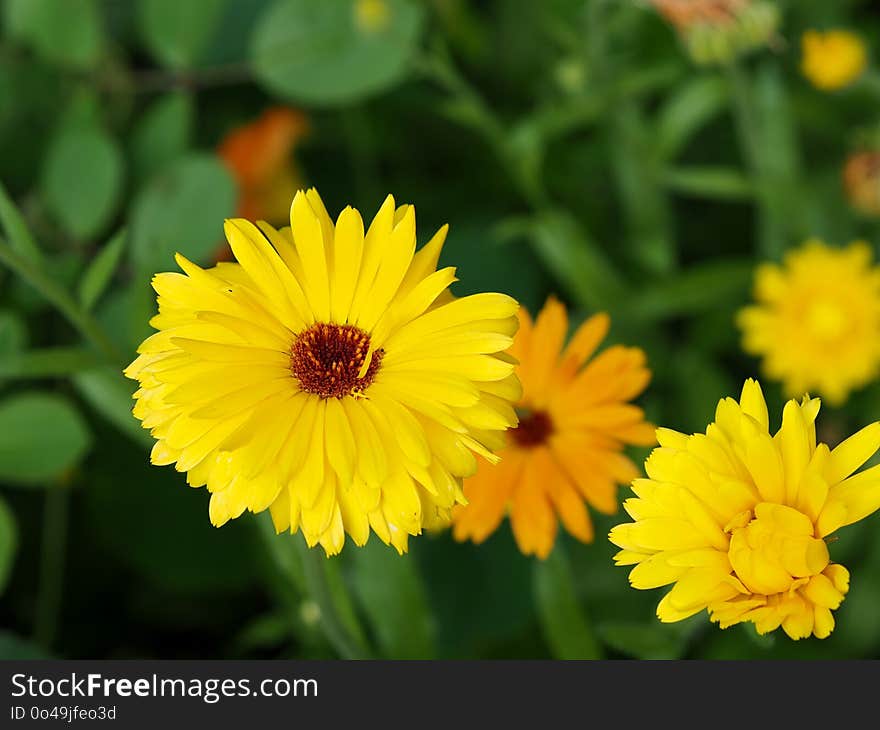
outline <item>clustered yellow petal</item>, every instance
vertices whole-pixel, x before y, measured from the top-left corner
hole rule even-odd
[[[521,391],[506,351],[517,328],[517,303],[507,295],[486,293],[455,299],[448,288],[456,280],[454,267],[436,269],[447,226],[416,252],[415,208],[386,199],[366,232],[359,212],[346,206],[334,224],[315,190],[295,194],[289,228],[278,229],[240,219],[226,221],[226,235],[237,261],[205,269],[177,255],[183,273],[160,273],[153,280],[160,312],[150,322],[159,331],[143,342],[125,374],[139,381],[134,414],[157,440],[150,457],[155,464],[174,464],[193,487],[208,486],[211,522],[219,526],[247,511],[270,510],[277,531],[301,529],[309,546],[320,543],[329,555],[340,551],[347,533],[357,545],[364,545],[371,531],[403,553],[409,537],[429,526],[448,524],[452,504],[464,501],[460,479],[476,471],[475,453],[495,462],[493,450],[503,443],[502,431],[518,422],[511,404]]]
[[[611,530],[610,540],[622,550],[614,557],[617,565],[633,565],[629,578],[634,588],[649,589],[673,584],[656,611],[662,622],[675,622],[708,608],[711,619],[724,628],[742,622],[753,622],[762,635],[781,627],[792,638],[827,637],[835,626],[832,611],[838,608],[848,590],[849,574],[845,567],[831,562],[826,539],[838,529],[861,520],[880,508],[880,465],[855,473],[880,447],[880,423],[871,424],[832,449],[816,440],[815,424],[820,400],[808,397],[785,404],[780,430],[770,434],[768,409],[758,382],[747,380],[739,401],[727,397],[718,403],[715,420],[703,433],[687,435],[663,428],[657,430],[659,445],[646,461],[647,479],[636,479],[631,486],[636,497],[625,500],[624,507],[635,522],[618,525]]]
[[[525,308],[519,310],[520,328],[509,352],[519,363],[517,370],[524,392],[516,407],[521,418],[518,426],[506,433],[501,463],[496,466],[482,459],[478,472],[463,483],[468,506],[457,505],[453,511],[455,539],[482,542],[496,530],[504,516],[509,513],[516,542],[523,553],[545,558],[553,548],[560,519],[570,534],[584,542],[591,542],[595,533],[585,502],[604,513],[613,514],[618,510],[617,485],[631,481],[639,472],[622,450],[626,444],[654,445],[654,427],[646,422],[642,409],[628,402],[644,390],[651,378],[642,349],[615,344],[593,357],[609,330],[610,318],[602,312],[584,321],[563,350],[569,320],[564,305],[551,296],[534,323]]]
[[[880,369],[880,269],[873,264],[871,247],[865,242],[855,242],[843,249],[833,248],[817,240],[812,240],[787,254],[782,266],[768,263],[761,265],[756,272],[754,293],[757,303],[742,310],[736,318],[743,333],[743,346],[746,352],[763,357],[763,370],[769,378],[782,381],[788,396],[794,397],[807,392],[815,392],[835,405],[844,402],[851,391],[873,381]]]
[[[868,63],[867,47],[859,36],[851,32],[843,30],[831,30],[824,32],[809,30],[802,35],[802,72],[815,87],[828,91],[837,90],[850,85],[862,75]]]

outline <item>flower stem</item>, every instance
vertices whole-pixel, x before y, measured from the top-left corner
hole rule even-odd
[[[270,519],[260,519],[260,532],[267,553],[274,564],[279,574],[283,576],[294,593],[303,588],[310,598],[319,608],[321,626],[328,641],[343,659],[367,659],[368,653],[346,625],[338,609],[327,575],[327,560],[317,548],[311,550],[299,536],[291,539],[276,534]],[[288,549],[292,543],[295,547],[296,556]],[[284,592],[290,596],[289,589]]]
[[[10,248],[5,241],[0,240],[0,262],[28,283],[41,294],[91,343],[104,355],[115,363],[121,363],[124,359],[122,354],[108,337],[95,319],[78,305],[72,296],[34,262]]]
[[[732,61],[727,67],[727,73],[730,86],[732,109],[740,141],[747,164],[754,175],[758,171],[760,159],[760,134],[758,129],[756,115],[751,96],[751,91],[748,78],[739,64]]]
[[[320,620],[327,638],[341,656],[348,659],[359,659],[366,658],[366,653],[350,633],[337,609],[327,577],[326,564],[327,559],[318,548],[309,548],[303,540],[296,540],[296,545],[301,556],[305,580],[310,596],[320,608],[321,615]]]
[[[727,66],[727,71],[730,87],[732,110],[743,155],[751,176],[759,208],[759,231],[757,237],[757,253],[764,258],[775,260],[779,258],[785,246],[785,238],[784,229],[772,199],[774,184],[768,175],[762,140],[763,134],[755,105],[750,80],[741,66],[734,61]]]
[[[47,490],[44,511],[38,597],[35,615],[34,632],[35,639],[46,651],[50,651],[56,636],[62,595],[69,506],[69,485],[62,483],[55,483]]]

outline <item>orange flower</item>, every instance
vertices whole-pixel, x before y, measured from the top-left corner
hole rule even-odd
[[[615,345],[589,360],[609,330],[610,320],[604,312],[588,319],[578,328],[566,349],[561,349],[569,326],[565,306],[551,296],[534,323],[524,308],[519,309],[520,328],[509,353],[519,360],[518,374],[524,390],[518,402],[519,426],[507,432],[501,462],[496,467],[481,459],[476,475],[464,480],[464,493],[470,504],[453,510],[454,538],[482,542],[496,529],[507,512],[520,551],[546,558],[554,545],[559,519],[570,533],[583,542],[592,542],[594,531],[584,500],[602,513],[613,514],[618,508],[616,484],[630,482],[640,474],[631,460],[622,453],[625,444],[652,446],[655,442],[654,427],[645,421],[642,409],[626,402],[643,392],[651,377],[642,349]]]
[[[847,159],[843,171],[844,186],[850,203],[856,210],[869,217],[880,217],[880,151],[872,150],[865,150],[853,154]]]
[[[749,0],[653,0],[654,6],[668,21],[677,27],[684,29],[700,23],[719,25],[731,24],[735,21],[736,15],[749,4]]]
[[[271,224],[282,224],[289,218],[290,202],[298,188],[303,187],[291,159],[292,150],[307,131],[307,120],[301,112],[285,107],[273,107],[268,109],[256,120],[232,130],[219,145],[218,153],[232,173],[238,186],[238,202],[236,216],[251,220],[264,220]]]

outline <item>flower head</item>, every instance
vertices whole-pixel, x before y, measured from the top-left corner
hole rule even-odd
[[[802,72],[815,87],[825,91],[837,90],[848,86],[861,76],[867,65],[867,52],[864,42],[856,34],[843,30],[831,30],[824,32],[809,30],[802,35]]]
[[[367,34],[381,32],[387,28],[391,19],[391,11],[386,0],[356,0],[354,7],[355,22],[358,29]]]
[[[849,156],[844,166],[843,173],[844,188],[851,205],[858,211],[866,216],[873,217],[880,217],[880,150],[874,149],[869,149],[856,152]]]
[[[651,0],[654,6],[677,30],[692,60],[698,64],[725,64],[739,56],[768,45],[774,36],[779,20],[779,11],[775,4],[761,0]]]
[[[719,402],[714,422],[701,434],[687,435],[663,428],[656,431],[660,445],[645,462],[648,479],[636,479],[631,486],[637,497],[626,500],[623,506],[635,522],[614,526],[609,537],[621,550],[614,559],[618,565],[634,565],[629,576],[633,588],[646,589],[674,585],[658,605],[657,616],[666,623],[680,620],[704,610],[723,628],[751,620],[762,635],[781,626],[791,638],[827,637],[835,627],[832,611],[838,608],[848,590],[849,574],[845,567],[831,562],[826,538],[840,528],[865,518],[880,507],[880,465],[853,475],[880,447],[880,423],[872,423],[833,449],[816,441],[815,421],[820,407],[819,399],[790,400],[784,408],[780,431],[770,436],[768,411],[759,383],[747,379],[739,402],[727,397]]]
[[[226,234],[237,261],[203,269],[178,254],[177,261],[184,273],[160,273],[153,278],[160,312],[151,322],[159,331],[144,341],[126,374],[140,382],[134,413],[157,440],[150,458],[155,465],[174,464],[192,486],[208,485],[211,522],[218,526],[246,511],[270,510],[277,531],[301,529],[310,547],[319,542],[330,555],[341,551],[346,534],[363,546],[372,530],[402,553],[423,527],[447,524],[452,504],[463,501],[461,478],[476,471],[475,453],[492,462],[504,429],[517,424],[512,404],[521,391],[506,350],[517,327],[516,302],[505,295],[486,293],[455,299],[447,288],[456,280],[454,267],[435,270],[447,230],[445,226],[416,253],[415,212],[410,204],[397,208],[389,195],[366,232],[359,212],[347,206],[334,225],[316,191],[297,192],[291,210],[291,226],[280,230],[239,219],[226,221]]]
[[[306,133],[308,125],[305,116],[299,111],[284,107],[273,107],[268,109],[257,119],[233,130],[225,136],[218,148],[218,154],[234,176],[238,189],[237,215],[248,220],[264,220],[276,225],[284,223],[289,214],[291,199],[300,185],[298,174],[292,163],[291,155],[296,145]]]
[[[755,280],[756,305],[747,307],[738,314],[738,323],[743,332],[743,347],[748,353],[763,356],[763,369],[768,377],[782,381],[789,396],[813,390],[835,404],[843,403],[852,389],[865,385],[875,377],[880,367],[880,271],[873,265],[871,248],[865,242],[856,242],[843,249],[832,248],[817,240],[811,240],[800,248],[788,253],[782,266],[766,263],[757,268]]]
[[[520,328],[510,353],[519,360],[518,374],[524,389],[517,405],[520,425],[506,434],[501,463],[496,466],[482,460],[478,472],[463,483],[468,506],[456,506],[453,513],[455,539],[482,542],[493,532],[507,513],[520,551],[545,558],[554,546],[558,517],[569,532],[586,543],[593,540],[593,528],[584,500],[603,513],[612,514],[618,509],[616,484],[629,482],[639,472],[622,452],[624,444],[654,445],[654,428],[645,422],[643,410],[627,402],[642,392],[651,378],[641,349],[614,345],[591,359],[609,329],[609,317],[597,314],[580,325],[567,347],[562,348],[568,328],[567,311],[559,301],[551,297],[533,324],[525,308],[519,311]]]

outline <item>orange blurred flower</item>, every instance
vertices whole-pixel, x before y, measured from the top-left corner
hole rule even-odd
[[[869,217],[880,217],[880,151],[874,150],[864,150],[852,154],[846,161],[843,171],[843,182],[850,204],[858,211]]]
[[[236,216],[256,221],[261,220],[277,225],[286,223],[289,217],[290,202],[297,190],[303,186],[292,158],[292,152],[307,131],[308,125],[305,115],[296,110],[284,107],[273,107],[264,111],[260,117],[229,132],[218,147],[218,153],[234,176],[238,187],[238,202]]]
[[[502,458],[497,467],[480,458],[476,475],[464,479],[464,493],[469,505],[453,507],[454,538],[480,543],[493,533],[508,512],[519,551],[545,559],[554,546],[559,519],[571,535],[584,542],[592,542],[595,532],[585,504],[610,515],[618,511],[617,484],[631,482],[640,472],[623,452],[625,444],[647,446],[656,443],[653,425],[646,423],[642,409],[628,402],[643,392],[651,377],[643,350],[615,344],[594,357],[611,324],[607,314],[597,314],[587,319],[576,331],[568,345],[563,349],[569,321],[563,304],[551,296],[534,322],[523,307],[519,312],[520,327],[509,353],[520,362],[517,371],[523,389],[516,405],[520,424],[504,434],[506,443],[497,452]]]
[[[729,63],[734,58],[772,44],[779,21],[779,9],[774,3],[758,0],[652,0],[652,5],[677,31],[691,59],[700,65]]]
[[[749,0],[653,0],[653,4],[661,15],[678,28],[688,28],[694,25],[702,23],[720,25],[734,22],[738,12],[748,5]]]

